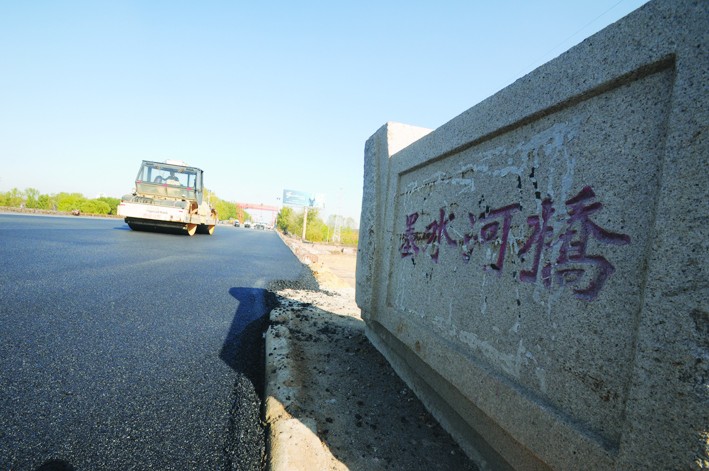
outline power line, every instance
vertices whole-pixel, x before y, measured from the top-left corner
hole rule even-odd
[[[589,26],[608,13],[626,0],[619,0],[619,1],[603,12],[579,28],[573,33],[555,45],[543,54],[539,55],[536,59],[527,64],[525,67],[520,69],[515,75],[512,80],[513,81],[520,77],[528,68],[553,52],[576,36]]]

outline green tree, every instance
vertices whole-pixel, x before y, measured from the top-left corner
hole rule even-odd
[[[26,200],[24,205],[28,208],[39,208],[39,203],[40,193],[38,189],[32,188],[26,188],[24,192]]]
[[[343,245],[356,247],[358,244],[358,237],[359,231],[355,229],[349,228],[342,228],[341,231],[341,236],[340,243]]]
[[[17,188],[12,188],[11,190],[3,194],[2,195],[2,205],[10,207],[19,207],[23,204],[24,200],[24,193]]]
[[[341,245],[356,246],[358,242],[358,231],[348,226],[354,226],[354,221],[351,217],[346,219],[341,216],[331,216],[327,219],[329,224],[325,224],[320,217],[319,210],[314,208],[309,208],[308,211],[306,233],[305,237],[307,241],[318,242],[323,242],[331,240],[338,218],[341,226]],[[298,236],[302,235],[304,212],[296,213],[291,207],[283,207],[276,217],[276,225],[281,231]]]
[[[106,213],[100,213],[102,214],[117,215],[117,208],[120,203],[120,199],[111,197],[101,197],[96,199],[97,201],[105,203],[109,206],[109,211]]]
[[[307,218],[306,235],[305,239],[314,242],[321,242],[326,241],[329,233],[329,228],[322,220],[319,214],[319,210],[314,208],[309,208],[307,214]],[[304,219],[301,216],[301,221]],[[301,227],[302,229],[302,222]]]
[[[37,208],[47,210],[51,209],[51,205],[52,201],[50,196],[45,194],[41,194],[38,198],[37,204]]]
[[[96,199],[93,200],[85,200],[81,202],[78,208],[82,213],[91,214],[105,215],[109,214],[111,208],[109,204],[103,201]]]
[[[321,219],[319,215],[319,210],[315,208],[308,208],[305,240],[316,242],[321,242],[327,240],[328,231],[328,227]],[[305,210],[301,212],[297,213],[292,212],[292,208],[288,218],[287,232],[301,237],[303,233],[303,225]]]
[[[220,219],[224,220],[228,219],[232,219],[236,218],[236,208],[235,204],[225,201],[219,199],[212,195],[211,201],[213,206],[216,210]]]
[[[328,219],[329,236],[327,240],[331,240],[339,223],[340,231],[340,239],[339,243],[342,245],[351,246],[357,246],[358,242],[358,230],[354,228],[355,222],[353,218],[336,215],[331,215]]]
[[[218,216],[220,220],[228,220],[235,219],[239,218],[236,203],[227,201],[221,199],[214,193],[208,190],[205,190],[205,195],[208,194],[210,204],[214,207],[217,212]],[[239,219],[245,219],[244,217]]]
[[[293,209],[290,207],[282,207],[277,215],[276,220],[276,226],[283,232],[287,233],[291,232],[295,221],[295,217]]]
[[[64,212],[69,212],[76,209],[80,209],[81,205],[87,200],[82,194],[78,193],[65,193],[63,192],[56,195],[57,210]]]

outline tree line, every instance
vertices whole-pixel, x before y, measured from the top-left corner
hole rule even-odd
[[[335,215],[329,216],[327,224],[322,220],[317,209],[309,208],[307,214],[306,229],[305,240],[313,242],[324,242],[329,243],[336,242],[342,245],[351,246],[357,246],[358,242],[358,231],[355,227],[355,223],[353,219]],[[291,234],[298,237],[302,237],[303,226],[305,211],[297,211],[290,207],[283,207],[279,212],[276,218],[276,227],[286,234]],[[338,224],[340,229],[339,237],[339,241],[335,240],[336,230]]]
[[[251,220],[251,216],[247,212],[240,208],[237,208],[236,203],[224,200],[218,198],[214,192],[208,190],[204,193],[208,194],[208,201],[216,211],[220,220],[230,220],[239,219],[242,221]]]
[[[120,202],[120,198],[105,197],[101,197],[90,199],[79,193],[69,193],[63,192],[56,194],[43,194],[38,190],[34,188],[28,188],[23,191],[16,188],[14,188],[6,192],[0,194],[0,206],[16,208],[21,208],[63,212],[79,211],[86,214],[107,215],[115,215]]]
[[[43,194],[35,188],[27,188],[23,190],[14,188],[6,192],[0,192],[0,206],[5,207],[63,212],[79,211],[83,214],[100,215],[116,215],[118,206],[121,198],[108,197],[88,198],[82,194],[62,192],[57,194]],[[209,201],[216,210],[221,220],[237,218],[237,209],[235,203],[222,200],[216,196],[213,192],[209,191]],[[249,214],[241,210],[242,220],[250,220]]]

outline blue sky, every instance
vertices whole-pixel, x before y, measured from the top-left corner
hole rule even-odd
[[[79,192],[91,198],[101,194],[118,197],[130,191],[141,160],[180,159],[205,170],[205,184],[224,200],[278,205],[284,188],[325,194],[325,215],[335,213],[359,219],[365,140],[388,120],[434,129],[645,3],[641,0],[437,1],[282,1],[22,1],[0,0],[0,190],[36,188],[42,193]]]

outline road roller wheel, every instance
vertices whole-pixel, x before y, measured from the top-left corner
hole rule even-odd
[[[200,224],[198,227],[197,232],[200,234],[204,234],[211,235],[214,233],[215,229],[215,225],[210,225]]]

